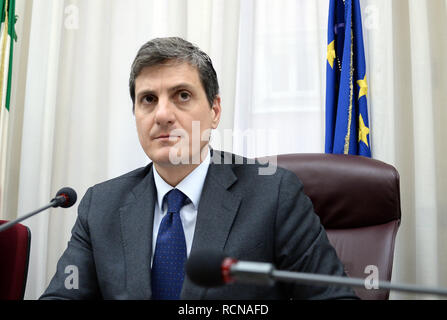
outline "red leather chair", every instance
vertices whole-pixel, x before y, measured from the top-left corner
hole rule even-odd
[[[372,265],[378,268],[380,280],[390,281],[392,270],[395,239],[400,223],[401,215],[399,179],[398,171],[392,166],[377,160],[359,156],[324,154],[290,154],[277,156],[278,166],[288,169],[296,174],[304,184],[304,191],[312,200],[314,208],[327,232],[329,240],[335,248],[339,257],[344,264],[346,273],[352,277],[365,279],[369,274],[364,272],[366,267]],[[389,299],[389,290],[381,290],[354,288],[358,296],[363,299]]]
[[[0,233],[0,300],[23,300],[25,290],[28,271],[28,265],[29,259],[31,234],[29,228],[21,224],[17,224]],[[0,225],[6,223],[7,221],[0,220]]]

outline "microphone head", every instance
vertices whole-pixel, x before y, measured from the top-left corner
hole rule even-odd
[[[191,281],[200,286],[207,287],[214,287],[223,285],[226,283],[223,276],[222,270],[222,266],[224,261],[226,257],[222,252],[218,252],[210,250],[202,250],[195,252],[196,251],[191,252],[190,256],[185,265],[186,273],[191,280]]]
[[[56,197],[57,198],[63,196],[61,197],[65,198],[65,201],[61,201],[59,205],[60,207],[65,208],[71,207],[75,203],[77,199],[77,195],[74,189],[73,189],[69,187],[64,187],[57,192]]]

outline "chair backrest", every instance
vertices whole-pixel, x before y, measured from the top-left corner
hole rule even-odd
[[[28,272],[28,268],[31,234],[29,228],[21,224],[17,224],[0,233],[0,300],[23,300]],[[7,221],[0,220],[0,225],[7,222]]]
[[[295,173],[303,183],[305,192],[313,202],[314,208],[327,232],[329,240],[335,248],[340,259],[344,264],[346,273],[352,277],[365,279],[377,271],[380,280],[391,281],[395,239],[401,218],[399,175],[394,167],[380,161],[359,156],[326,154],[290,154],[277,156],[278,166],[283,167]],[[363,299],[389,299],[389,290],[370,290],[358,288],[354,288],[358,296]]]

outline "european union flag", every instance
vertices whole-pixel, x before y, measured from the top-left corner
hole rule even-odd
[[[371,157],[370,131],[369,127],[367,103],[367,94],[368,88],[367,81],[362,29],[361,8],[358,0],[330,0],[328,25],[327,70],[326,91],[326,124],[325,153],[348,154],[360,155]]]

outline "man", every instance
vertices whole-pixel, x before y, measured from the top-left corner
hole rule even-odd
[[[329,242],[309,199],[302,191],[302,184],[293,173],[280,168],[272,175],[259,175],[260,164],[240,164],[233,155],[213,150],[209,146],[210,131],[218,126],[221,113],[219,90],[216,73],[208,56],[195,46],[181,38],[160,38],[148,42],[139,51],[132,66],[130,88],[139,139],[143,149],[152,162],[147,166],[90,188],[79,205],[78,216],[68,247],[59,260],[56,273],[42,298],[90,299],[275,299],[298,298],[323,299],[355,297],[350,288],[280,284],[270,287],[242,284],[233,284],[219,288],[207,289],[194,285],[184,273],[184,263],[192,250],[213,249],[233,257],[247,260],[272,262],[279,269],[344,276],[343,267]],[[66,286],[66,266],[75,266],[78,271],[78,287]]]

